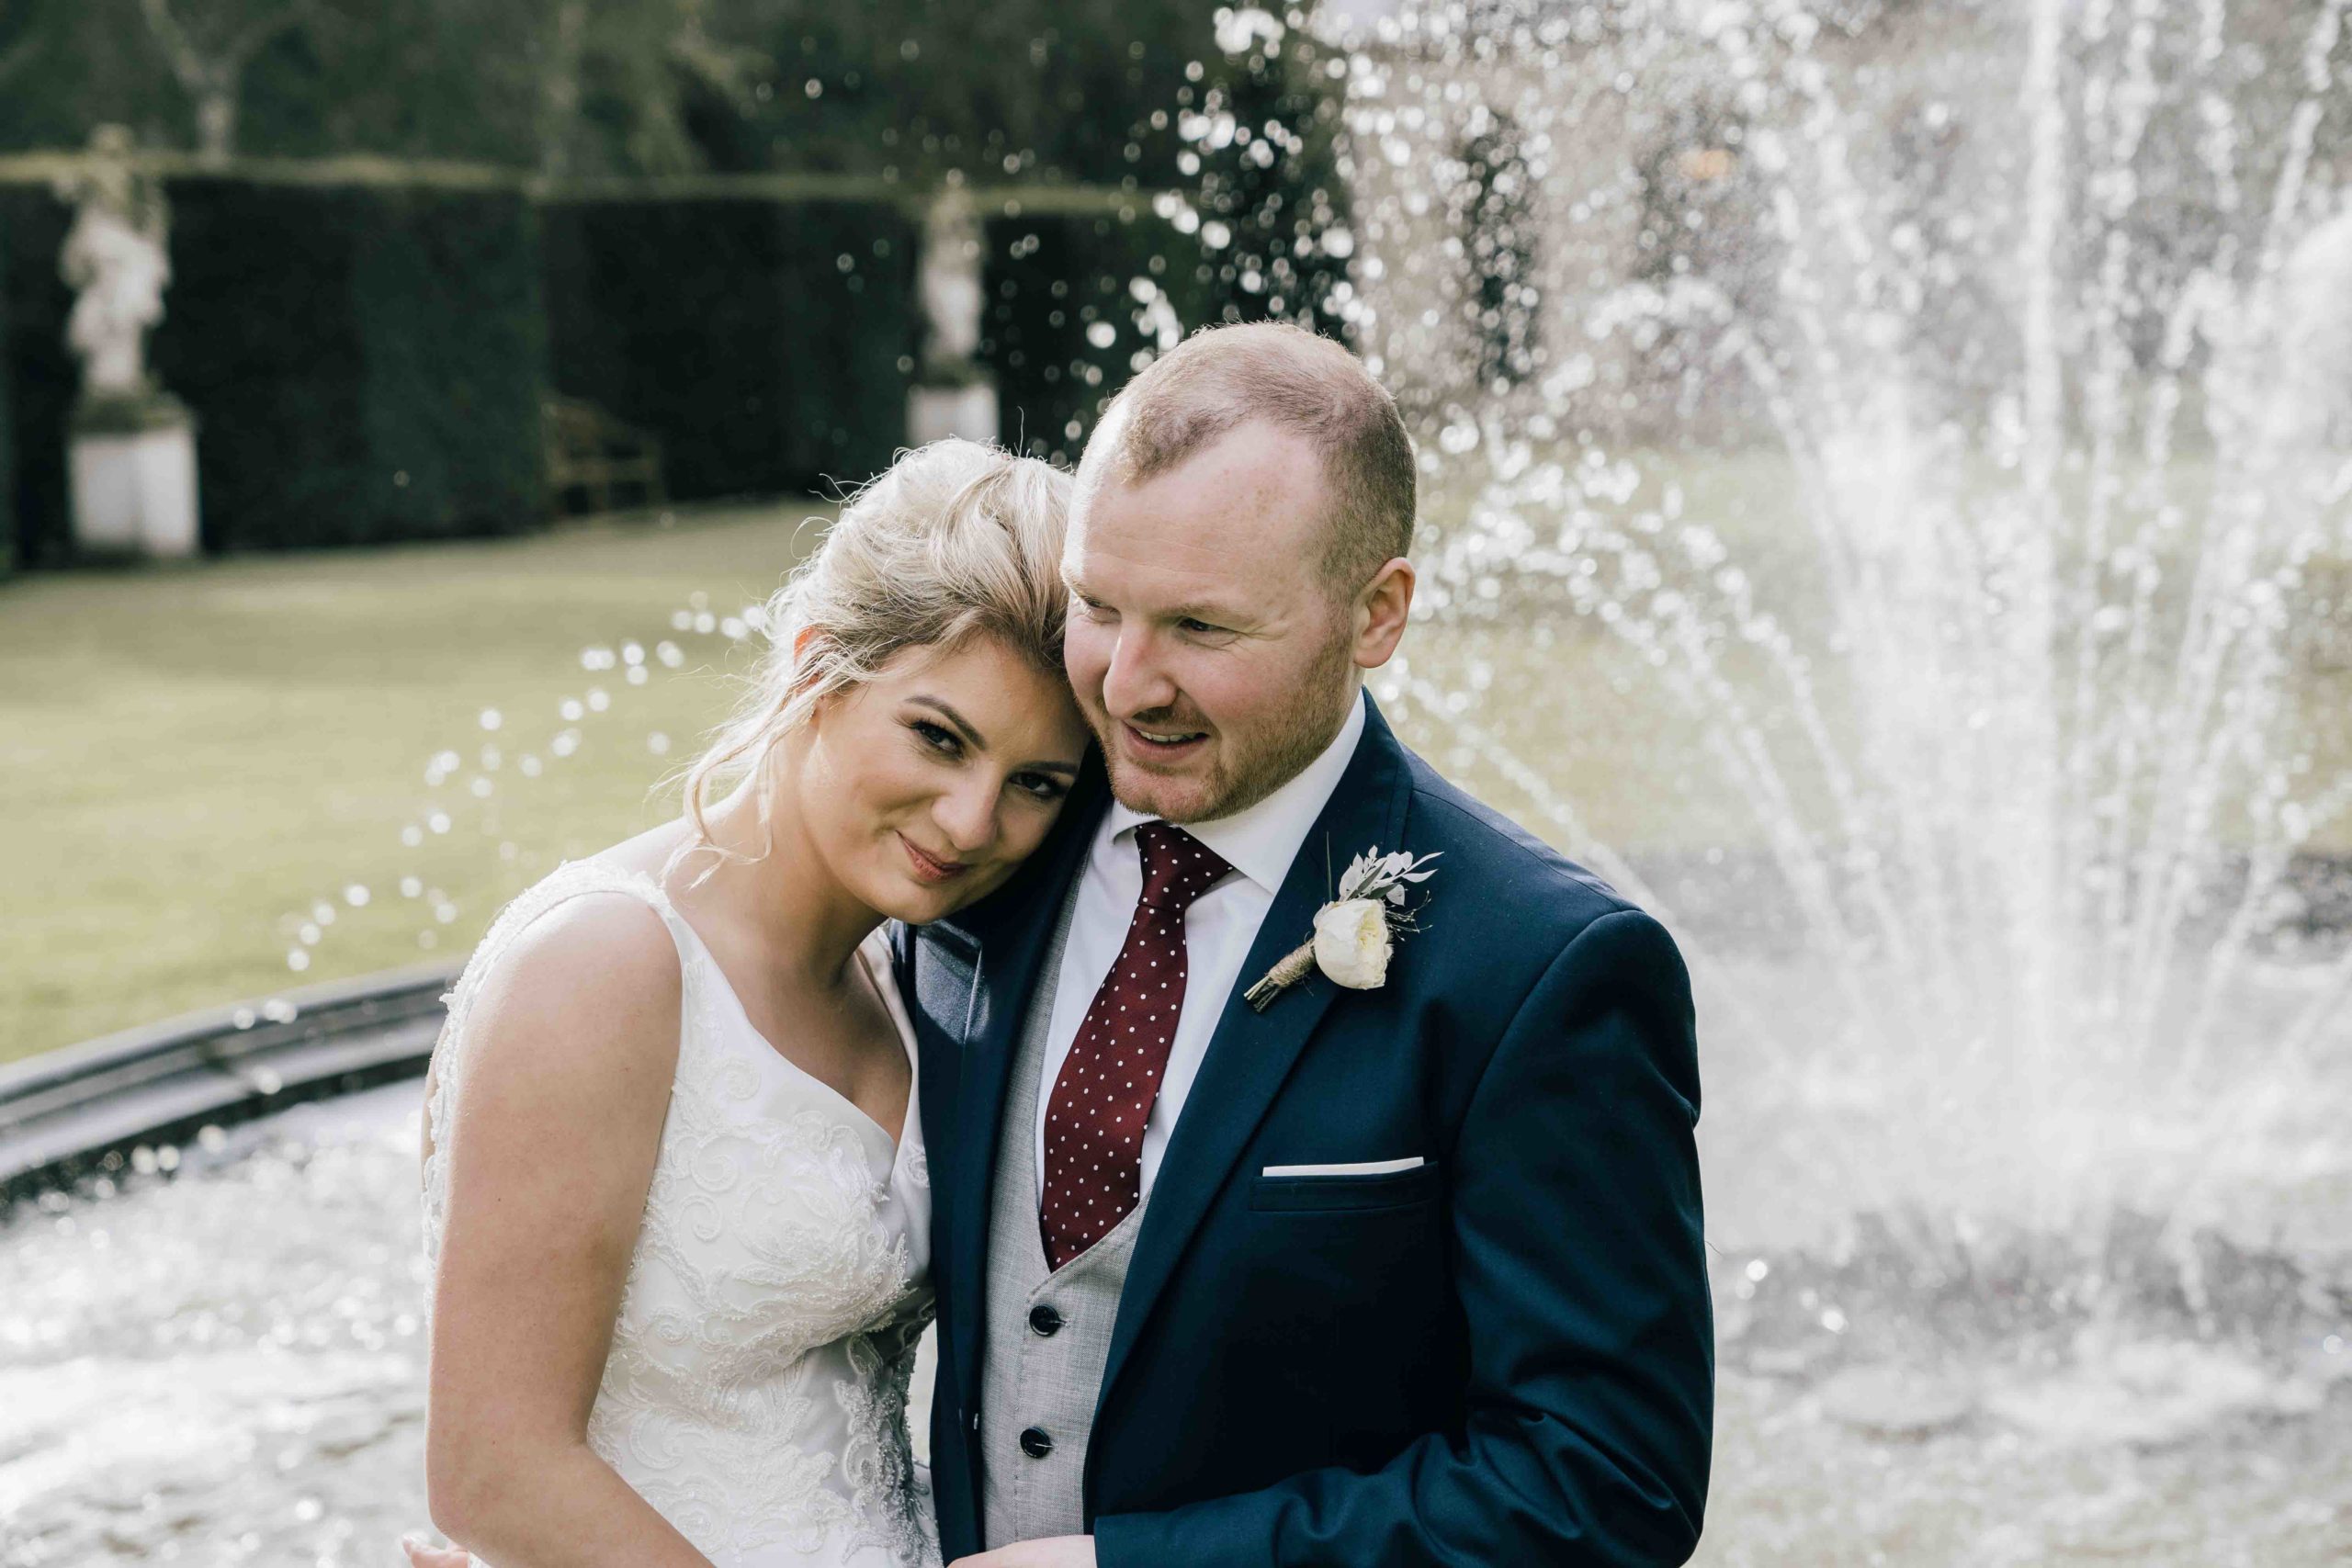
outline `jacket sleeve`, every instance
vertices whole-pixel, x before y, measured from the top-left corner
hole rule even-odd
[[[1372,1474],[1326,1468],[1268,1487],[1159,1513],[1105,1516],[1094,1524],[1100,1568],[1257,1568],[1560,1565],[1630,1568],[1685,1562],[1700,1538],[1712,1440],[1713,1336],[1694,1131],[1700,1100],[1688,975],[1667,931],[1645,914],[1624,909],[1593,920],[1556,956],[1504,1032],[1470,1100],[1453,1153],[1449,1219],[1470,1358],[1463,1430],[1424,1434]]]

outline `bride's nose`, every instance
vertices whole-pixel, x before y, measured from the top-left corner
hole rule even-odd
[[[933,818],[958,858],[968,859],[989,847],[997,838],[1000,787],[992,781],[974,776],[961,780],[936,798],[933,805]]]

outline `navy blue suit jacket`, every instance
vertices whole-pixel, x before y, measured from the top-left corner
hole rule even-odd
[[[1227,1003],[1158,1174],[1125,1287],[1085,1466],[1085,1514],[1102,1568],[1681,1563],[1700,1535],[1712,1440],[1713,1345],[1694,1138],[1699,1090],[1688,976],[1666,931],[1586,872],[1450,784],[1398,742],[1374,709],[1351,762],[1293,864]],[[1091,764],[1052,837],[1008,886],[947,920],[895,933],[922,1057],[923,1131],[931,1155],[941,1359],[932,1432],[934,1495],[947,1558],[981,1550],[979,1404],[990,1190],[1011,1060],[1057,914],[1107,803],[1099,764]],[[1257,1013],[1240,993],[1307,932],[1332,867],[1373,848],[1441,853],[1419,932],[1403,937],[1382,988],[1345,992],[1317,973]],[[1266,1176],[1266,1167],[1390,1160],[1413,1155],[1423,1167],[1374,1178]],[[1028,1462],[1005,1433],[998,1464]]]

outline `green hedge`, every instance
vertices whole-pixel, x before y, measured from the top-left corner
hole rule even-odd
[[[315,186],[186,176],[172,181],[174,277],[166,319],[151,341],[157,376],[197,412],[206,544],[212,548],[315,546],[519,532],[536,525],[545,513],[539,430],[547,349],[534,213],[520,190],[368,184]]]
[[[19,568],[56,564],[70,555],[65,468],[67,421],[78,384],[78,369],[63,340],[73,296],[60,276],[58,260],[67,225],[67,211],[39,186],[0,186],[0,345],[5,345],[8,411],[7,443],[12,459],[13,554]]]
[[[490,171],[347,162],[332,165],[248,164],[218,175],[181,165],[169,175],[175,276],[151,349],[157,374],[197,414],[207,548],[306,547],[521,531],[546,515],[539,410],[548,390],[590,400],[662,442],[670,492],[680,499],[804,491],[876,472],[904,442],[906,400],[922,340],[916,205],[903,187],[848,178],[539,186]],[[983,357],[999,380],[1002,439],[1030,451],[1074,457],[1107,395],[1184,330],[1280,313],[1344,336],[1334,300],[1343,264],[1271,262],[1302,222],[1319,233],[1337,215],[1298,169],[1198,222],[1147,197],[1063,187],[986,192]],[[14,502],[17,564],[50,565],[71,558],[64,448],[79,372],[62,341],[72,297],[56,274],[68,214],[28,164],[0,182],[0,327],[7,349],[0,479]]]
[[[205,547],[302,547],[514,532],[535,525],[546,513],[539,436],[546,347],[534,214],[518,185],[291,180],[182,175],[169,178],[174,277],[149,350],[155,375],[196,413]],[[80,374],[63,342],[72,297],[56,275],[67,211],[39,186],[2,186],[19,557],[27,565],[62,562],[72,553],[65,468],[66,428]]]
[[[1125,214],[1051,213],[990,217],[984,225],[984,319],[980,356],[995,374],[1000,400],[1000,438],[1006,446],[1035,455],[1075,459],[1102,402],[1162,345],[1155,325],[1165,318],[1150,305],[1160,300],[1186,332],[1219,316],[1220,302],[1200,245],[1163,218],[1130,210]],[[1096,339],[1103,323],[1111,329],[1107,344]]]
[[[17,510],[15,491],[14,434],[10,412],[11,397],[7,329],[8,313],[6,289],[0,279],[0,581],[13,574],[17,553],[15,518]],[[5,255],[0,254],[0,270],[5,270]]]
[[[670,493],[681,499],[813,490],[834,480],[857,480],[886,466],[904,439],[907,394],[921,333],[914,275],[919,229],[894,200],[753,194],[610,200],[554,195],[542,203],[554,384],[560,393],[587,400],[661,440]]]
[[[1339,263],[1322,262],[1277,311],[1261,276],[1256,288],[1243,286],[1244,267],[1157,215],[1130,210],[1125,215],[1055,213],[993,217],[986,224],[985,313],[981,357],[996,373],[1000,395],[1001,442],[1035,455],[1075,460],[1104,401],[1166,344],[1160,332],[1170,314],[1183,333],[1211,323],[1262,320],[1279,315],[1345,342],[1348,336],[1331,291],[1345,272]]]

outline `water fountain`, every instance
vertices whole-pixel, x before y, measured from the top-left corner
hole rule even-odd
[[[1987,1444],[2109,1455],[2135,1486],[2173,1453],[2291,1420],[2346,1430],[2344,1336],[2352,1314],[2352,719],[2340,642],[2352,530],[2352,456],[2313,388],[2352,389],[2339,329],[2335,186],[2352,174],[2343,5],[2041,4],[1942,7],[1663,2],[1574,8],[1483,4],[1411,10],[1360,42],[1351,87],[1363,341],[1426,422],[1430,620],[1400,679],[1408,724],[1462,770],[1668,916],[1695,958],[1709,1081],[1710,1231],[1726,1256],[1721,1315],[1729,1411],[1752,1395],[1780,1429],[1965,1435],[1906,1455],[1926,1481],[1881,1508],[1846,1502],[1772,1551],[2004,1557],[2111,1551],[2133,1560],[2206,1561],[2225,1510],[2208,1486],[2145,1534],[2064,1489],[1988,1496]],[[2295,1472],[2302,1522],[2254,1531],[2256,1561],[2307,1561],[2346,1541],[2352,1472],[2333,1462]],[[1757,1448],[1726,1442],[1730,1508],[1758,1482],[1817,1490]],[[1811,1467],[1891,1464],[1884,1448],[1794,1442]],[[1716,1560],[1770,1559],[1734,1526]]]
[[[2313,1562],[2352,1549],[2352,460],[2307,389],[2352,384],[2325,279],[2352,165],[2346,0],[2032,0],[1928,7],[1887,0],[1622,0],[1580,7],[1475,0],[1366,23],[1343,56],[1353,201],[1351,326],[1420,426],[1426,471],[1424,616],[1378,694],[1425,751],[1668,918],[1694,963],[1709,1101],[1703,1130],[1723,1369],[1717,1483],[1705,1562]],[[333,1112],[259,1157],[243,1134],[190,1154],[177,1181],[21,1217],[0,1253],[1,1518],[0,1558],[34,1563],[170,1553],[366,1562],[420,1513],[409,1109],[399,1099]],[[479,736],[429,771],[460,806],[501,786]],[[225,1271],[209,1245],[264,1201],[311,1218],[248,1240]],[[1234,10],[1218,28],[1225,47],[1281,49],[1299,18]],[[147,1413],[140,1463],[107,1467],[106,1408]],[[99,1311],[120,1294],[107,1255],[127,1260],[148,1305]],[[224,1453],[238,1456],[244,1496],[214,1501]],[[419,817],[421,844],[460,819],[446,800]],[[297,910],[288,963],[321,939]]]

